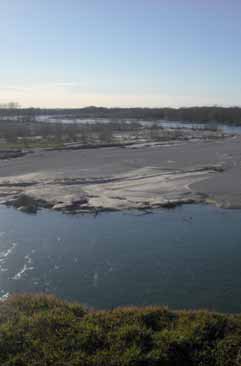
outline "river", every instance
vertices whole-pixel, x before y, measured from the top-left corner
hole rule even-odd
[[[141,212],[103,213],[96,216],[88,215],[68,215],[44,210],[35,215],[24,214],[14,209],[0,206],[0,289],[2,298],[13,292],[51,292],[65,299],[76,300],[91,307],[100,308],[110,308],[123,305],[163,304],[175,309],[188,308],[206,308],[226,312],[241,312],[241,232],[240,228],[241,210],[225,210],[206,205],[186,205],[172,210],[162,209],[146,214]]]

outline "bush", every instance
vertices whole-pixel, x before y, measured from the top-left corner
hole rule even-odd
[[[190,311],[174,312],[162,307],[152,307],[140,308],[136,307],[118,308],[110,311],[88,311],[80,305],[62,301],[51,295],[38,295],[15,295],[0,304],[0,366],[43,366],[47,365],[70,366],[165,366],[241,366],[241,316],[224,315],[203,311]]]

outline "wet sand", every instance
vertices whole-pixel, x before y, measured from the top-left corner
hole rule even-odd
[[[0,196],[3,203],[13,204],[20,195],[30,196],[38,207],[48,207],[58,210],[76,212],[134,208],[171,207],[179,203],[208,202],[227,208],[241,208],[241,136],[236,136],[220,140],[206,141],[178,142],[169,146],[153,146],[119,147],[65,151],[37,151],[20,158],[0,161]],[[22,200],[22,206],[16,205],[20,209],[25,207],[24,200]]]

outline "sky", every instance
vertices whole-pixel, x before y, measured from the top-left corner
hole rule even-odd
[[[0,0],[0,103],[14,101],[23,106],[50,107],[79,107],[92,105],[114,107],[173,107],[197,105],[241,105],[241,0],[50,0]]]

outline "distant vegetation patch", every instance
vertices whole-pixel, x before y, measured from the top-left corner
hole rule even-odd
[[[230,107],[214,106],[199,106],[175,108],[166,107],[158,108],[113,108],[97,107],[93,106],[81,108],[54,108],[50,109],[32,108],[22,108],[16,103],[10,103],[6,105],[0,105],[0,119],[10,119],[14,118],[19,121],[27,122],[39,119],[39,117],[50,117],[62,119],[90,119],[103,118],[119,120],[120,119],[154,120],[181,121],[183,122],[212,123],[241,125],[241,107],[235,106]]]
[[[188,129],[174,128],[165,128],[158,122],[154,120],[150,121],[142,121],[137,118],[127,119],[120,119],[113,117],[106,120],[102,118],[98,118],[90,120],[81,120],[82,113],[81,111],[78,119],[77,109],[68,113],[63,111],[62,117],[56,111],[56,115],[52,116],[51,112],[49,116],[45,116],[44,111],[32,109],[28,110],[23,109],[12,111],[0,109],[0,150],[14,150],[18,149],[29,150],[39,148],[59,149],[71,145],[72,147],[77,145],[87,147],[103,145],[120,145],[148,142],[162,142],[178,140],[189,140],[194,138],[211,139],[222,138],[225,136],[215,123],[205,125],[205,128],[194,126]],[[42,121],[38,119],[45,117]]]

